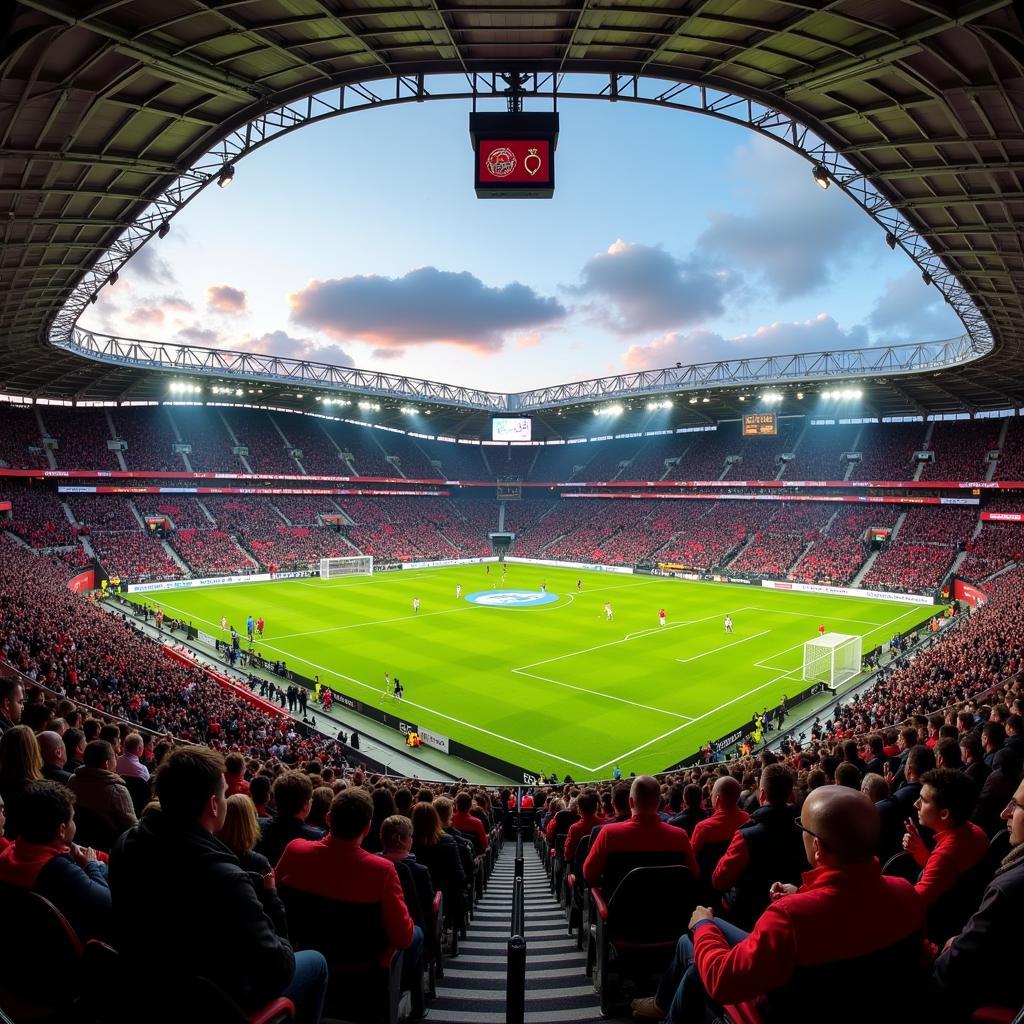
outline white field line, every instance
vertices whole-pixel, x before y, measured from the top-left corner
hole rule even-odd
[[[754,610],[797,617],[801,617],[816,618],[820,622],[826,619],[831,621],[848,622],[852,622],[861,625],[873,625],[872,620],[867,620],[848,618],[830,615],[824,615],[820,613],[810,613],[791,611],[780,608],[767,608],[759,606],[749,606],[749,610]]]
[[[768,634],[772,630],[766,630],[754,635],[737,640],[733,642],[688,658],[678,658],[674,660],[679,663],[688,663],[708,656],[713,655],[732,647],[749,641]]]
[[[398,705],[416,708],[479,733],[495,738],[540,755],[560,761],[589,772],[598,770],[571,760],[562,755],[549,752],[465,721],[415,702],[404,698]],[[263,644],[269,649],[310,666],[320,671],[352,683],[379,696],[382,688],[378,685],[371,685],[326,666],[319,665],[292,653],[270,645]]]
[[[619,702],[672,717],[689,721],[690,717],[652,706],[614,695],[589,689],[531,673],[521,669],[511,669],[514,673],[601,698]]]
[[[338,589],[375,584],[379,585],[387,582],[402,580],[435,578],[439,574],[433,573],[412,574],[408,573],[388,573],[358,582],[350,583],[339,578],[333,581],[321,581],[317,583],[298,581],[298,585],[316,589]]]
[[[636,638],[654,634],[663,635],[670,630],[687,626],[722,617],[731,613],[721,612],[701,618],[677,623],[667,627],[653,627],[653,629],[641,631],[629,634],[622,638],[536,662],[512,669],[512,671],[517,672],[561,660],[624,643]],[[741,611],[745,609],[737,609]]]
[[[799,671],[799,668],[781,674],[754,688],[693,719],[618,756],[590,770],[599,771],[620,762],[644,749],[685,729],[747,697],[770,685]]]
[[[278,636],[273,639],[279,640],[353,629],[416,619],[424,619],[428,617],[470,611],[480,606],[469,604],[461,607],[430,612],[414,613],[382,620],[374,620],[358,623],[330,627]]]

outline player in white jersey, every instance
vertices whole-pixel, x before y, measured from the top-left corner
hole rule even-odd
[[[613,613],[612,606],[610,602],[605,602],[604,609],[606,617],[606,621],[613,621]]]
[[[413,608],[414,614],[418,614],[420,607],[420,601],[418,597],[413,599]]]
[[[457,600],[461,598],[462,588],[461,582],[456,585],[456,598]]]
[[[724,622],[724,628],[726,633],[733,633],[733,623],[730,616],[726,614]]]
[[[380,697],[380,702],[391,695],[391,691],[390,676],[388,672],[384,672],[384,684],[382,693]]]
[[[226,617],[222,615],[221,622],[221,629],[224,633],[228,631],[228,621]]]

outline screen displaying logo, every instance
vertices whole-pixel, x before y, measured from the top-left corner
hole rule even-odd
[[[558,595],[536,591],[512,590],[489,590],[467,594],[464,599],[471,603],[490,607],[513,608],[535,607],[549,604],[554,602],[558,599]]]

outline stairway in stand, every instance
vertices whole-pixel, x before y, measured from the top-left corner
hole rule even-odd
[[[532,845],[527,842],[524,853],[525,907],[527,958],[525,1024],[569,1024],[595,1024],[602,1021],[598,997],[585,973],[584,956],[575,949],[575,940],[567,935],[566,917],[550,893],[548,879]],[[460,942],[458,958],[446,960],[444,979],[438,983],[438,997],[429,1003],[429,1021],[439,1024],[505,1024],[506,948],[510,928],[515,851],[515,842],[507,841],[495,866],[485,894],[476,909],[466,939]]]

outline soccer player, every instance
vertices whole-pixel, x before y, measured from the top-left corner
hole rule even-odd
[[[255,627],[255,622],[253,616],[250,614],[247,619],[246,624],[246,629],[250,642],[252,641]]]
[[[456,585],[456,598],[457,600],[461,598],[462,588],[461,582]]]
[[[724,620],[724,628],[726,633],[733,633],[733,623],[730,616],[727,614]]]
[[[819,624],[818,631],[820,636],[824,636],[826,631],[826,626],[823,624]]]
[[[547,594],[546,585],[546,581],[542,579],[540,586],[540,590],[542,594]]]
[[[265,621],[262,616],[257,619],[256,625],[256,631],[260,638],[262,638],[264,633]]]
[[[579,593],[582,589],[582,579],[578,577],[577,581],[576,588]]]
[[[666,624],[666,613],[664,607],[658,611],[658,618],[659,626],[663,628]]]
[[[397,702],[401,702],[404,692],[404,688],[400,682],[399,678],[396,676],[394,680],[394,698]]]
[[[613,613],[612,606],[610,602],[606,601],[604,607],[606,617],[606,621],[613,621]]]
[[[490,575],[490,564],[486,564],[485,567],[485,575]]]
[[[226,633],[228,629],[228,621],[226,616],[222,615],[221,620],[221,630]]]
[[[384,684],[383,691],[379,700],[382,701],[387,697],[391,695],[391,691],[390,676],[388,672],[384,672]]]
[[[413,599],[413,608],[414,614],[418,614],[420,606],[420,601],[418,597]]]

